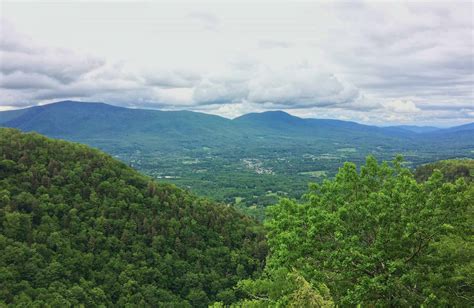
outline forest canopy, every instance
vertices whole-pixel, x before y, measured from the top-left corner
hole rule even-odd
[[[252,277],[262,269],[267,250],[262,227],[251,219],[238,213],[231,207],[218,205],[196,197],[172,185],[158,184],[107,155],[83,145],[49,139],[34,133],[25,134],[13,129],[0,129],[0,305],[47,305],[62,307],[75,305],[96,306],[100,305],[113,306],[158,306],[203,307],[214,301],[229,303],[237,300],[243,295],[233,288],[239,280]]]
[[[449,160],[443,160],[432,163],[427,164],[417,167],[414,173],[415,178],[419,181],[425,181],[432,175],[435,170],[439,170],[443,175],[444,180],[448,181],[453,182],[457,179],[462,177],[468,182],[473,181],[474,177],[474,159],[453,159]]]
[[[369,157],[358,173],[355,164],[346,163],[339,171],[335,179],[324,181],[321,185],[313,184],[301,203],[285,198],[269,209],[266,224],[270,251],[265,270],[259,279],[240,281],[239,288],[248,293],[248,298],[241,303],[249,306],[264,307],[277,305],[298,307],[302,300],[309,303],[311,298],[314,307],[347,306],[433,306],[451,306],[464,307],[471,306],[474,301],[474,186],[461,178],[451,183],[444,180],[441,171],[435,170],[426,182],[417,182],[410,171],[402,167],[402,161],[399,157],[391,163],[378,164],[374,157]]]
[[[365,164],[358,169],[354,163],[345,163],[334,178],[310,186],[309,192],[298,200],[283,198],[268,210],[264,226],[231,208],[197,197],[172,185],[157,183],[101,152],[79,144],[49,139],[34,133],[25,134],[13,129],[0,129],[0,305],[99,306],[135,306],[222,307],[226,306],[265,307],[402,306],[416,305],[435,306],[470,306],[474,300],[474,184],[465,169],[472,161],[444,162],[424,166],[414,173],[405,167],[400,156],[391,162],[378,163],[374,157],[368,157]]]

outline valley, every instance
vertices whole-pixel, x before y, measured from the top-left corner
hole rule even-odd
[[[280,195],[298,199],[306,190],[307,182],[319,182],[333,177],[344,162],[349,161],[358,164],[364,162],[367,155],[372,155],[379,160],[391,160],[398,154],[403,155],[405,166],[412,168],[428,162],[453,158],[474,158],[474,128],[472,124],[454,128],[437,130],[408,127],[381,127],[362,125],[357,123],[333,120],[302,119],[280,111],[250,114],[231,120],[211,115],[186,111],[176,112],[121,108],[101,103],[86,103],[67,101],[48,105],[10,112],[0,112],[0,125],[28,131],[36,131],[52,137],[84,143],[100,149],[161,182],[168,182],[223,203],[235,205],[247,213],[262,218],[265,206],[276,203]]]

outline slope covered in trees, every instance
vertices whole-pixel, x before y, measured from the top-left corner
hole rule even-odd
[[[61,307],[76,305],[95,306],[101,304],[110,306],[130,304],[136,306],[154,305],[183,306],[205,306],[212,301],[233,302],[243,295],[233,289],[238,280],[251,277],[261,269],[266,253],[266,246],[261,227],[252,220],[237,213],[233,208],[217,205],[196,197],[171,185],[158,184],[105,154],[82,145],[49,139],[36,134],[26,134],[10,129],[0,129],[0,306],[7,304],[20,305],[50,305]]]
[[[415,178],[419,181],[425,181],[432,175],[435,170],[439,170],[443,174],[443,178],[447,181],[452,182],[461,177],[470,182],[474,180],[474,159],[454,159],[452,160],[444,160],[431,163],[420,166],[416,169],[414,174]]]
[[[239,289],[247,293],[249,297],[242,302],[248,306],[267,307],[276,305],[301,307],[301,303],[313,303],[315,307],[345,306],[384,307],[424,306],[429,307],[470,307],[474,302],[474,194],[474,186],[461,178],[451,183],[444,180],[441,171],[435,171],[426,182],[417,182],[410,171],[402,167],[401,160],[397,159],[391,164],[378,164],[373,157],[369,157],[358,173],[355,164],[346,163],[333,180],[327,180],[321,185],[314,184],[301,204],[285,198],[277,205],[270,208],[267,224],[270,252],[264,273],[260,278],[240,281]]]

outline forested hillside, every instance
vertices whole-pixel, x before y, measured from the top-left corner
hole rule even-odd
[[[473,181],[474,177],[474,159],[459,159],[457,160],[447,160],[439,161],[423,165],[418,167],[415,172],[415,178],[419,181],[425,181],[432,175],[435,170],[439,170],[443,174],[443,178],[447,181],[451,181],[452,182],[459,178],[463,178],[469,182]]]
[[[252,307],[292,306],[297,307],[331,307],[335,305],[346,307],[403,307],[414,306],[437,307],[472,307],[474,300],[474,186],[461,178],[452,183],[446,182],[440,171],[435,171],[426,182],[417,182],[411,172],[402,166],[402,160],[398,159],[389,164],[378,164],[373,157],[369,157],[358,173],[355,164],[346,163],[339,171],[334,180],[329,180],[320,185],[314,184],[302,203],[287,199],[281,200],[277,205],[270,208],[266,222],[270,251],[264,274],[258,279],[241,281],[238,288],[247,293],[249,298],[239,303]]]
[[[90,307],[101,305],[112,306],[190,306],[203,307],[214,301],[233,302],[242,297],[243,293],[233,288],[239,280],[255,276],[262,268],[267,249],[261,227],[249,218],[239,214],[231,207],[217,205],[189,194],[172,185],[158,184],[107,155],[83,145],[49,139],[34,133],[25,134],[13,129],[0,129],[0,305],[46,306],[63,307],[83,305]]]

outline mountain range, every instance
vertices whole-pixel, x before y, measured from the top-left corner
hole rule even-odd
[[[300,118],[281,111],[270,111],[259,113],[249,113],[233,119],[202,113],[187,111],[166,111],[124,108],[102,103],[92,103],[69,101],[55,103],[18,110],[0,112],[0,126],[15,128],[25,131],[34,131],[52,137],[85,143],[119,156],[137,150],[143,153],[169,153],[189,154],[191,157],[203,149],[226,156],[237,151],[243,157],[253,156],[260,151],[272,151],[294,153],[296,149],[307,149],[308,153],[317,152],[321,154],[342,151],[349,148],[354,149],[364,156],[369,153],[400,153],[409,155],[414,152],[439,152],[442,158],[446,158],[471,155],[474,148],[474,123],[442,129],[434,127],[412,126],[398,126],[380,127],[339,120]]]
[[[369,154],[380,160],[392,160],[397,153],[403,155],[407,166],[413,167],[437,160],[455,158],[474,158],[474,123],[448,128],[409,126],[380,127],[339,120],[300,118],[281,111],[272,111],[246,114],[234,119],[190,111],[165,111],[123,108],[101,103],[65,101],[18,110],[0,112],[0,126],[16,128],[25,131],[35,131],[50,137],[83,143],[101,149],[141,171],[161,181],[171,182],[200,194],[228,203],[243,203],[247,206],[273,204],[279,195],[299,196],[304,193],[307,183],[333,176],[345,161],[361,164]]]
[[[284,136],[312,138],[323,137],[327,138],[336,137],[341,134],[347,134],[358,137],[370,135],[380,137],[416,138],[420,137],[424,139],[454,132],[463,132],[474,133],[474,123],[444,129],[427,126],[412,126],[406,125],[383,127],[371,126],[348,121],[321,119],[309,119],[296,117],[282,111],[270,111],[259,113],[249,113],[232,120],[214,115],[188,111],[166,111],[124,108],[101,103],[90,103],[70,101],[64,101],[55,103],[16,110],[0,112],[0,125],[20,129],[24,131],[35,131],[50,136],[70,139],[95,138],[117,138],[121,136],[143,135],[152,136],[159,134],[160,138],[197,139],[206,140],[210,142],[224,141],[230,138],[248,138],[253,135],[258,136],[270,135],[284,137]]]

